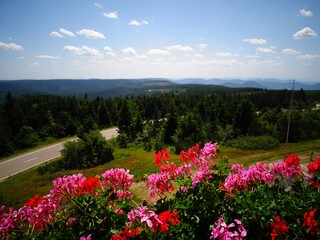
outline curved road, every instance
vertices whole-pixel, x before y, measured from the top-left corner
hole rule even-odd
[[[52,160],[61,156],[60,150],[63,149],[64,141],[59,143],[55,144],[15,157],[2,162],[0,162],[0,181],[1,181],[11,176],[19,173],[48,161]],[[102,135],[107,139],[109,139],[118,136],[117,128],[110,129],[101,131]],[[68,140],[70,141],[76,139],[76,138]]]

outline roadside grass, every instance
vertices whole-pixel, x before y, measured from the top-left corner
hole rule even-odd
[[[134,200],[139,203],[147,197],[148,191],[144,186],[143,179],[150,174],[158,171],[158,166],[154,166],[154,152],[149,152],[137,147],[133,147],[122,149],[116,147],[114,153],[115,159],[103,165],[88,169],[74,170],[62,170],[52,173],[39,174],[39,166],[11,177],[1,182],[0,183],[0,205],[12,206],[17,208],[21,206],[36,194],[47,195],[49,191],[53,187],[52,182],[56,178],[81,172],[87,177],[101,176],[106,170],[114,168],[120,168],[129,169],[131,174],[133,174],[135,183],[132,189],[134,196]],[[247,166],[258,161],[264,161],[273,162],[279,160],[284,159],[284,149],[285,145],[281,144],[278,148],[271,150],[243,150],[235,148],[228,148],[221,146],[219,148],[219,157],[228,156],[230,164],[241,163]],[[294,153],[298,153],[302,159],[302,162],[310,162],[310,153],[314,151],[313,159],[320,156],[320,139],[297,143],[292,143],[288,144],[287,155]],[[172,150],[170,154],[175,162],[178,162],[179,156],[174,154]],[[54,163],[47,163],[49,165]],[[54,161],[60,161],[58,159]]]

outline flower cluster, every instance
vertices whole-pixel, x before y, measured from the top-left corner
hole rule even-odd
[[[226,178],[224,183],[221,183],[221,189],[225,191],[229,194],[233,192],[240,192],[245,189],[249,190],[252,186],[258,186],[261,184],[266,184],[270,185],[274,184],[277,178],[291,178],[301,176],[303,173],[300,164],[300,158],[296,155],[292,154],[286,158],[283,162],[272,164],[271,166],[264,162],[257,162],[256,164],[249,167],[246,171],[241,164],[236,164],[232,165],[232,170],[236,173],[229,173],[228,177]]]
[[[312,235],[317,235],[318,229],[319,231],[318,224],[315,218],[315,214],[317,210],[318,209],[315,209],[309,212],[305,212],[304,214],[304,218],[303,227],[306,228],[307,228],[309,234]]]
[[[122,230],[117,234],[113,235],[111,239],[114,240],[123,240],[128,239],[132,237],[138,236],[144,231],[152,234],[152,235],[159,231],[162,233],[169,234],[170,224],[175,225],[181,223],[177,216],[179,212],[173,212],[173,213],[169,210],[163,212],[158,215],[154,211],[150,210],[145,206],[138,206],[138,208],[130,211],[127,215],[129,221],[126,228]]]
[[[274,220],[275,221],[270,222],[270,230],[271,228],[270,235],[271,239],[274,240],[279,236],[282,236],[286,234],[289,230],[285,221],[283,220],[281,220],[280,216],[276,216]]]
[[[50,194],[54,200],[58,203],[62,203],[65,200],[69,200],[73,198],[73,197],[77,195],[77,188],[86,178],[83,174],[79,173],[80,174],[68,175],[70,176],[59,177],[53,181],[54,189],[50,190]]]
[[[274,164],[271,169],[273,173],[278,175],[283,178],[290,178],[297,177],[303,174],[300,164],[300,160],[301,160],[298,156],[298,155],[291,154],[286,158],[284,162]]]
[[[84,194],[89,194],[93,196],[98,196],[99,194],[98,190],[97,192],[96,189],[97,187],[102,185],[98,177],[93,177],[95,178],[89,178],[85,180],[77,186],[77,195],[80,196]]]
[[[148,207],[144,206],[138,206],[138,208],[134,210],[131,210],[127,215],[129,220],[128,225],[128,226],[135,225],[141,225],[145,223],[149,228],[153,228],[154,224],[157,223],[162,223],[158,217],[158,215],[153,211],[146,208]]]
[[[30,200],[24,204],[24,206],[28,206],[30,207],[37,206],[37,205],[42,203],[43,199],[44,198],[40,195],[38,194],[37,193],[34,197],[30,198]]]
[[[106,172],[102,174],[103,180],[104,185],[109,189],[109,188],[113,190],[113,191],[119,199],[133,198],[132,197],[132,196],[129,190],[129,189],[133,184],[133,175],[129,173],[129,170],[126,170],[122,168],[118,168],[114,169],[108,170]]]
[[[234,219],[234,223],[232,223],[228,225],[224,221],[224,216],[220,217],[222,218],[219,218],[212,229],[210,239],[229,240],[241,240],[245,238],[247,234],[247,232],[243,225],[241,221],[237,219]]]
[[[162,163],[160,162],[165,162],[171,159],[170,155],[169,154],[169,150],[161,150],[157,152],[154,156],[155,161],[155,165],[159,165]]]
[[[301,239],[307,237],[316,238],[320,236],[318,204],[320,200],[319,192],[311,190],[315,183],[319,184],[320,164],[320,157],[307,166],[311,184],[307,184],[303,176],[298,155],[291,155],[282,162],[269,165],[265,162],[258,162],[246,169],[240,164],[235,164],[230,168],[225,166],[225,158],[218,160],[217,155],[218,149],[216,145],[209,142],[201,149],[198,144],[186,151],[181,151],[180,158],[181,164],[170,161],[169,151],[163,150],[155,154],[155,163],[161,165],[158,173],[153,173],[147,177],[145,186],[149,187],[149,200],[160,196],[162,201],[153,201],[153,205],[145,204],[132,209],[132,196],[129,189],[133,184],[133,177],[128,170],[121,168],[108,170],[100,177],[88,178],[81,174],[60,177],[53,181],[53,188],[48,195],[42,196],[37,194],[28,201],[18,211],[12,208],[0,207],[0,238],[7,239],[45,238],[47,233],[57,239],[75,229],[79,230],[77,237],[82,240],[99,239],[103,238],[115,240],[138,239],[168,239],[182,232],[184,238],[239,240],[254,237],[255,230],[260,230],[263,237],[269,235],[271,239]],[[289,177],[295,185],[292,191],[285,191],[281,188],[277,188],[278,179],[282,180]],[[162,198],[166,192],[175,190],[175,186],[179,190],[170,198]],[[287,206],[291,209],[297,209],[292,214],[283,214]],[[222,214],[212,227],[206,219],[215,219]],[[304,196],[303,201],[300,200],[302,194],[309,194]],[[199,229],[208,229],[200,233]],[[261,229],[254,228],[262,225]],[[282,216],[275,216],[276,212]],[[76,236],[73,231],[72,238]]]
[[[309,175],[313,174],[320,173],[320,158],[316,158],[313,163],[311,163],[307,166],[308,170],[308,174],[311,174]]]
[[[270,168],[268,164],[264,162],[258,162],[254,165],[250,166],[248,170],[244,170],[242,164],[236,164],[232,165],[232,169],[236,173],[229,173],[223,184],[221,184],[221,189],[225,191],[229,194],[233,192],[239,192],[245,189],[250,189],[250,187],[255,186],[261,183],[273,184],[275,180],[275,176],[271,172]]]
[[[177,216],[178,214],[178,212],[173,212],[172,214],[171,210],[168,210],[163,212],[158,215],[158,219],[162,222],[161,223],[160,225],[159,222],[156,222],[153,228],[154,230],[158,230],[164,233],[168,233],[169,231],[170,224],[171,224],[175,225],[180,223],[180,221]]]
[[[180,159],[184,164],[180,166],[176,166],[174,162],[167,162],[171,158],[168,154],[170,153],[166,150],[162,150],[155,154],[155,164],[159,165],[162,161],[166,162],[160,167],[160,173],[155,173],[148,176],[145,186],[149,189],[149,201],[152,203],[156,203],[157,198],[154,196],[161,197],[165,192],[172,191],[175,189],[172,182],[173,181],[180,177],[188,178],[191,174],[192,170],[197,170],[194,174],[192,178],[192,185],[193,189],[195,186],[203,181],[210,179],[212,176],[213,171],[210,169],[213,164],[210,160],[217,158],[217,143],[213,144],[209,141],[201,150],[199,144],[197,144],[186,152],[182,150],[180,154]]]
[[[311,176],[310,178],[310,182],[312,189],[313,189],[319,192],[320,192],[320,158],[316,158],[313,163],[311,163],[307,166],[308,170],[308,174],[312,175]]]
[[[124,240],[133,238],[140,235],[140,228],[138,227],[134,229],[132,229],[128,227],[124,228],[126,229],[120,231],[119,234],[114,234],[111,238],[111,240]]]

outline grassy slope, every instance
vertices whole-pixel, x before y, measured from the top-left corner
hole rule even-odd
[[[141,182],[145,174],[149,174],[157,171],[158,167],[154,165],[153,152],[147,152],[139,148],[120,149],[116,148],[114,154],[115,160],[94,168],[89,169],[66,171],[66,170],[51,174],[38,175],[37,167],[12,177],[0,183],[0,205],[3,205],[19,207],[37,193],[44,195],[48,194],[50,189],[52,188],[52,181],[58,177],[81,172],[88,177],[101,176],[102,173],[109,169],[120,167],[127,169],[135,176],[135,181],[141,181],[135,185],[132,190],[136,194],[135,199],[139,201],[148,193],[143,187],[143,182]],[[284,153],[284,145],[281,145],[280,147],[274,150],[266,151],[250,151],[231,148],[220,147],[219,157],[226,156],[230,159],[230,163],[242,163],[247,166],[258,161],[273,161],[283,159]],[[320,148],[320,139],[317,140],[309,141],[298,143],[292,143],[288,145],[288,153],[298,153],[302,157],[303,161],[309,161],[310,152],[315,152],[314,157],[319,156]],[[177,156],[172,153],[173,160],[178,160],[178,156]]]

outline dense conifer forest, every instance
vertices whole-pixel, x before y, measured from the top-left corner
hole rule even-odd
[[[100,97],[90,98],[86,95],[81,98],[70,96],[36,95],[14,97],[9,91],[0,106],[0,156],[6,156],[17,150],[32,147],[42,141],[52,138],[61,138],[85,133],[91,130],[100,129],[115,126],[119,128],[120,135],[118,139],[120,146],[125,147],[131,144],[137,144],[142,146],[147,150],[158,150],[167,146],[174,146],[176,152],[198,143],[203,143],[209,141],[232,145],[235,139],[240,139],[246,137],[257,137],[264,140],[269,139],[274,143],[285,142],[291,95],[291,91],[285,90],[260,90],[222,91],[208,92],[205,88],[191,88],[186,92],[177,91],[153,95],[147,94],[139,96],[106,98]],[[301,89],[294,92],[289,142],[320,138],[320,110],[316,108],[316,104],[320,102],[320,91],[305,91]]]

